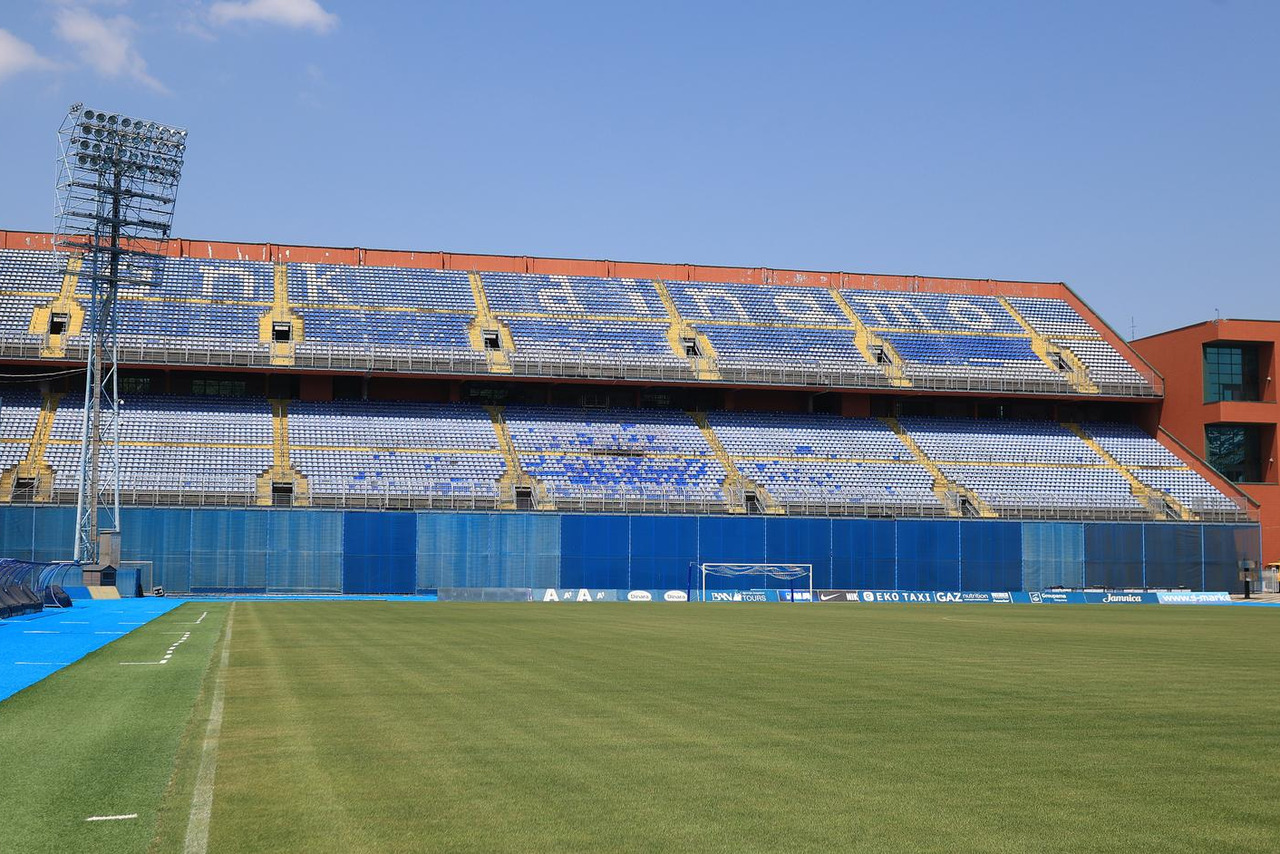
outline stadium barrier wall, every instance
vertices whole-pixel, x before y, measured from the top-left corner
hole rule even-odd
[[[692,585],[690,562],[812,563],[814,589],[966,591],[1037,591],[1051,587],[1167,587],[1240,592],[1238,561],[1259,558],[1259,527],[1255,524],[1060,522],[952,519],[946,520],[530,513],[416,512],[249,508],[123,508],[122,560],[153,561],[155,583],[177,593],[412,593],[427,589],[574,588],[629,590],[686,589]],[[0,506],[0,556],[35,561],[65,560],[72,541],[74,507]],[[708,587],[787,587],[789,582],[754,578],[709,580]]]

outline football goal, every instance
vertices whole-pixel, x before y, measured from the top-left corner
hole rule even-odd
[[[708,576],[744,579],[757,578],[773,578],[790,582],[787,588],[776,587],[773,589],[790,590],[786,601],[812,601],[813,595],[812,564],[754,563],[701,563],[700,568],[700,601],[708,602],[707,587]]]

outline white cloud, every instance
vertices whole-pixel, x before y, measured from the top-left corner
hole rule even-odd
[[[33,46],[23,41],[5,30],[0,29],[0,82],[10,76],[26,71],[52,70],[58,67],[55,63],[39,54]]]
[[[215,24],[226,24],[238,21],[255,21],[276,24],[299,29],[311,29],[319,33],[326,33],[338,24],[338,16],[325,10],[316,0],[223,0],[210,6],[210,17]]]
[[[133,36],[137,26],[131,18],[121,15],[109,18],[100,17],[85,8],[59,8],[55,20],[55,32],[58,37],[75,47],[83,60],[98,72],[108,77],[126,76],[157,91],[167,92],[166,87],[147,72],[146,63],[133,44]]]

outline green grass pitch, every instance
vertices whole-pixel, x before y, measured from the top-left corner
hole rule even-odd
[[[1270,609],[1127,606],[952,606],[243,602],[184,606],[0,705],[0,849],[28,852],[182,852],[217,679],[225,689],[209,838],[211,852],[841,851],[1126,852],[1276,851],[1279,847],[1280,685],[1270,660],[1280,640],[1280,616]],[[211,613],[166,668],[121,667],[204,609]],[[86,823],[87,815],[137,812],[138,820]],[[229,665],[220,666],[225,622],[233,612]]]

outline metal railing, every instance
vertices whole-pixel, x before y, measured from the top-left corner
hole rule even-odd
[[[525,487],[471,484],[409,479],[365,484],[358,490],[328,491],[312,486],[309,492],[262,497],[255,484],[234,485],[212,479],[194,478],[178,488],[171,484],[133,485],[121,489],[121,504],[136,507],[246,507],[263,506],[344,509],[538,512]],[[683,515],[707,515],[750,512],[754,515],[767,515],[771,509],[787,516],[873,518],[938,518],[952,515],[941,501],[891,498],[882,492],[857,493],[803,492],[774,497],[770,507],[747,500],[752,489],[728,488],[718,496],[682,496],[674,490],[622,490],[615,487],[576,488],[570,491],[548,487],[536,499],[549,500],[555,512]],[[1152,521],[1150,512],[1144,507],[1081,506],[1073,495],[1054,504],[1054,496],[1038,496],[1031,502],[1025,496],[987,495],[983,498],[1003,519],[1061,521]],[[1253,522],[1247,511],[1199,502],[1184,502],[1203,522]],[[14,496],[13,504],[75,505],[77,494],[74,488],[56,487],[47,501],[37,501],[33,495]]]
[[[342,345],[324,349],[304,341],[294,348],[294,369],[342,372],[491,376],[485,353],[400,351],[372,347],[364,349]],[[508,360],[514,377],[556,379],[562,378],[686,383],[698,380],[693,367],[658,360],[652,363],[571,352],[554,358],[511,352]],[[850,389],[896,389],[889,377],[873,370],[846,370],[830,367],[776,366],[741,366],[713,360],[702,360],[719,375],[719,384],[811,387]],[[280,368],[272,365],[271,344],[242,349],[201,347],[181,344],[119,344],[120,363],[202,367]],[[1080,397],[1064,378],[1048,380],[1008,375],[976,376],[921,372],[908,365],[904,375],[915,390]],[[38,334],[0,337],[0,359],[39,359],[43,340]],[[1157,398],[1163,393],[1150,382],[1120,382],[1096,380],[1101,396]],[[65,360],[84,360],[88,347],[78,341],[66,345]]]

